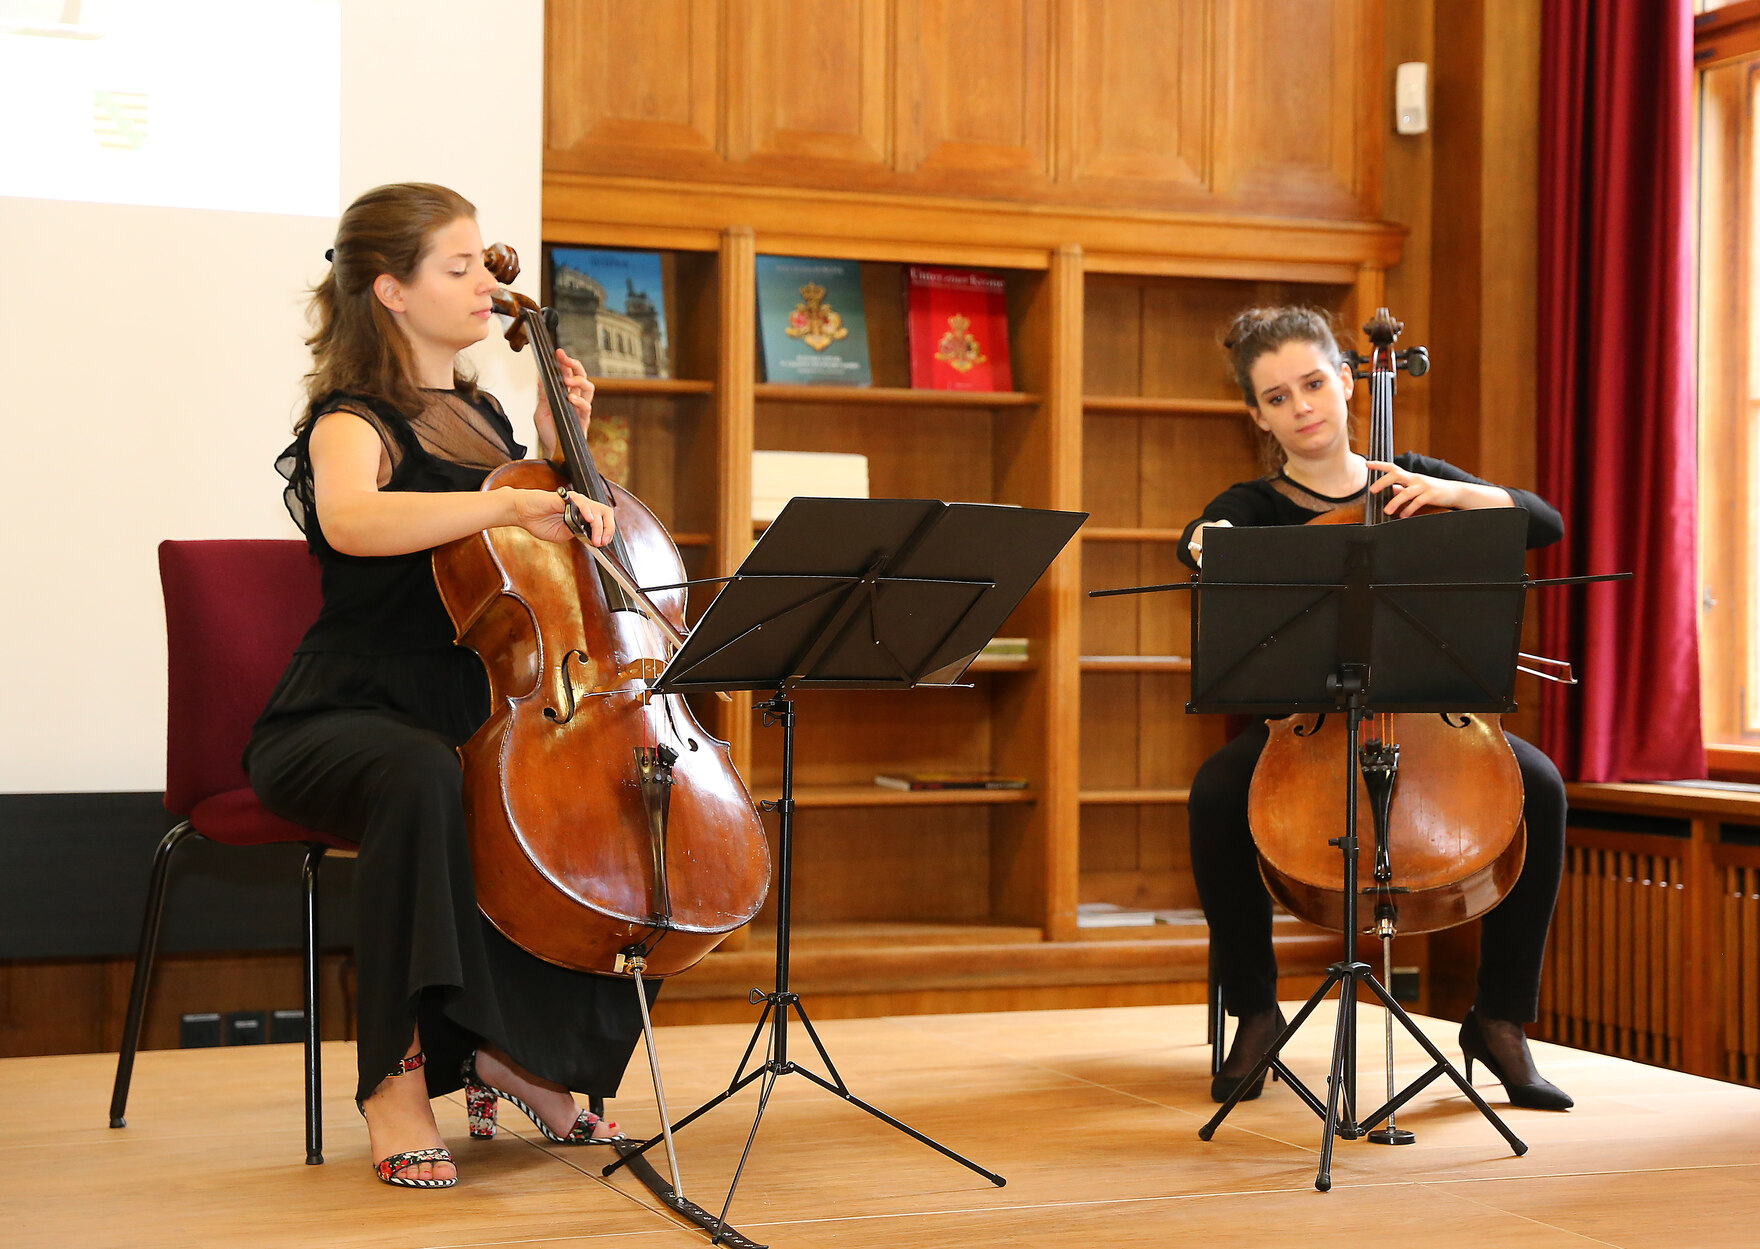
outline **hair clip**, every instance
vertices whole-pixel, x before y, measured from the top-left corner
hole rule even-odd
[[[328,248],[325,253],[325,259],[329,262],[334,262],[335,248]]]

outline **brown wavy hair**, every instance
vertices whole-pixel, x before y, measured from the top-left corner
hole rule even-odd
[[[386,273],[401,282],[412,281],[437,232],[460,217],[476,217],[475,206],[453,190],[429,183],[401,183],[379,186],[360,195],[343,214],[337,226],[329,273],[312,289],[308,312],[315,331],[305,340],[313,355],[313,368],[305,377],[308,406],[300,427],[310,423],[312,405],[337,390],[381,400],[397,410],[414,416],[424,405],[408,340],[373,290],[375,279]],[[474,393],[474,382],[454,365],[454,384],[467,394]]]
[[[1250,372],[1260,357],[1293,342],[1309,343],[1328,359],[1335,372],[1343,366],[1344,358],[1333,331],[1329,314],[1308,306],[1250,307],[1237,314],[1223,332],[1221,341],[1248,408],[1257,413],[1259,405]],[[1273,472],[1285,462],[1284,452],[1273,436],[1254,424],[1262,461]]]

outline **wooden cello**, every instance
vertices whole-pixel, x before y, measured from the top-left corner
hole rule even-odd
[[[1516,759],[1496,714],[1378,714],[1365,724],[1358,806],[1360,894],[1372,904],[1359,908],[1362,931],[1424,933],[1462,924],[1489,910],[1511,890],[1524,864],[1523,785]],[[1341,715],[1309,714],[1273,721],[1250,787],[1249,820],[1267,887],[1286,908],[1305,920],[1337,931],[1344,926],[1343,864],[1321,830],[1336,830],[1345,817],[1346,726]],[[1371,388],[1370,460],[1393,460],[1392,404],[1398,368],[1420,375],[1429,367],[1422,348],[1396,352],[1393,346],[1403,328],[1383,307],[1364,328],[1374,347],[1364,374]],[[1384,524],[1386,495],[1366,492],[1364,504],[1324,514],[1311,523]],[[1371,820],[1388,821],[1388,861],[1378,862]]]
[[[641,954],[648,978],[686,970],[757,913],[768,892],[771,857],[755,804],[731,764],[727,745],[702,730],[682,696],[654,696],[647,687],[685,635],[685,594],[681,588],[645,595],[639,586],[675,586],[687,578],[678,551],[661,523],[632,493],[601,478],[567,397],[545,309],[503,287],[494,296],[495,310],[514,318],[507,337],[516,350],[531,342],[557,432],[561,464],[524,459],[496,468],[482,485],[575,492],[616,508],[616,534],[607,548],[546,542],[517,527],[493,528],[435,549],[434,575],[460,640],[482,658],[491,686],[491,716],[460,750],[479,908],[506,937],[541,958],[579,971],[621,972],[620,954]],[[484,257],[499,282],[511,282],[519,270],[513,250],[497,244]]]

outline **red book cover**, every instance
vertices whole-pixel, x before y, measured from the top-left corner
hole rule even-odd
[[[1005,284],[1001,276],[976,270],[912,265],[906,268],[908,326],[912,388],[920,389],[1012,391]]]

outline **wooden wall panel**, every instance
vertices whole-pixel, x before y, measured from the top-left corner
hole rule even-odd
[[[554,175],[621,175],[724,184],[974,197],[1082,207],[1371,220],[1378,214],[1387,82],[1380,22],[1385,0],[896,0],[800,5],[777,0],[660,0],[639,6],[602,0],[552,0],[547,21],[547,170]]]
[[[898,90],[899,170],[915,172],[920,186],[957,193],[984,186],[1041,194],[1052,177],[1050,120],[1052,75],[1049,0],[898,0]]]
[[[1106,902],[1133,907],[1160,908],[1198,907],[1199,903],[1191,877],[1186,808],[1178,802],[1139,807],[1106,805],[1084,807],[1081,824],[1081,900]]]
[[[796,173],[811,180],[834,166],[863,165],[884,169],[892,160],[890,6],[887,0],[850,0],[836,4],[802,5],[782,0],[732,0],[728,7],[729,94],[726,157],[731,161],[745,161],[755,170]]]
[[[1127,194],[1145,184],[1157,184],[1162,193],[1193,200],[1208,191],[1211,174],[1210,113],[1214,88],[1215,3],[1207,0],[1168,5],[1164,0],[1095,0],[1065,7],[1064,32],[1071,64],[1066,101],[1072,121],[1064,172],[1076,186],[1092,186],[1096,195]]]
[[[651,0],[639,5],[576,1],[547,5],[546,60],[546,168],[611,169],[636,173],[699,172],[717,161],[722,93],[720,51],[723,36],[720,0]]]
[[[793,920],[800,924],[909,920],[913,922],[981,921],[989,917],[990,811],[980,807],[861,808],[832,811],[808,810],[798,814],[796,827]],[[773,890],[756,923],[760,927],[773,926],[778,894]],[[765,817],[774,857],[779,854],[779,836],[774,815]]]
[[[1146,288],[1143,297],[1143,367],[1140,393],[1146,396],[1240,401],[1240,392],[1232,381],[1227,358],[1220,346],[1222,332],[1238,312],[1263,300],[1257,283],[1180,280]]]
[[[0,1057],[112,1051],[120,1047],[133,971],[132,957],[0,961]],[[141,1049],[166,1049],[180,1046],[180,1017],[183,1013],[294,1010],[302,1008],[301,958],[298,952],[263,951],[228,954],[162,953],[157,963],[143,1022]],[[352,954],[336,952],[320,956],[320,1025],[324,1039],[352,1039],[355,1034],[355,968]],[[297,1057],[288,1077],[297,1083]]]

